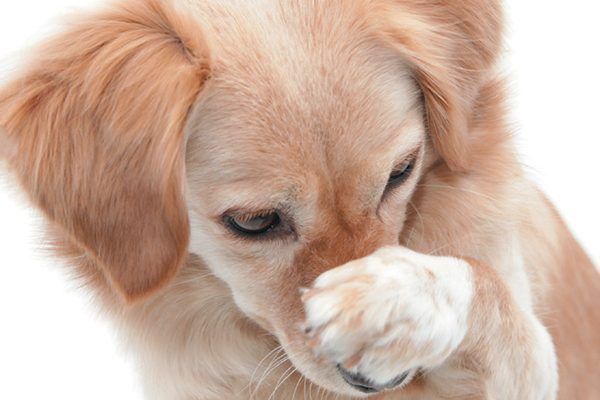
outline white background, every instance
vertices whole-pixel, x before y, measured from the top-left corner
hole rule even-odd
[[[600,166],[600,61],[599,57],[600,23],[600,4],[589,0],[554,1],[542,0],[506,0],[509,10],[509,23],[506,69],[512,78],[513,118],[519,137],[519,147],[531,175],[550,196],[597,264],[600,260],[600,193],[598,189]],[[0,399],[23,400],[43,399],[80,400],[120,399],[135,400],[141,397],[133,368],[118,345],[108,325],[90,304],[88,297],[65,276],[56,263],[37,250],[41,242],[35,212],[27,208],[22,198],[4,183],[0,182],[0,373]],[[25,45],[42,39],[54,24],[57,15],[98,1],[72,0],[3,0],[0,5],[0,75],[21,56]]]

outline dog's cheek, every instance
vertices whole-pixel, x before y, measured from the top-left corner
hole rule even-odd
[[[236,306],[241,312],[272,333],[276,324],[277,311],[274,305],[281,304],[280,291],[282,277],[277,277],[285,270],[285,266],[267,265],[254,257],[245,257],[242,251],[232,249],[230,243],[224,239],[218,228],[197,212],[191,211],[190,216],[191,235],[190,252],[200,255],[202,259],[213,275],[220,279],[229,287],[232,298]]]

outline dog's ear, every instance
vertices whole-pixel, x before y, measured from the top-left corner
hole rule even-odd
[[[503,27],[501,2],[497,0],[380,0],[372,20],[378,31],[390,45],[399,50],[412,67],[424,97],[427,124],[434,146],[452,170],[466,170],[469,165],[469,126],[480,89],[489,75],[502,46]]]
[[[207,48],[195,23],[160,0],[129,0],[104,11],[85,16],[66,31],[44,45],[35,55],[32,65],[0,92],[0,126],[5,132],[5,141],[14,143],[15,148],[8,157],[9,165],[35,204],[40,207],[55,227],[101,269],[107,281],[129,302],[141,298],[165,284],[177,271],[187,256],[189,225],[185,201],[184,128],[189,111],[207,78],[209,66]]]
[[[15,142],[4,130],[0,125],[0,161],[3,160],[8,159],[13,156],[16,150]]]

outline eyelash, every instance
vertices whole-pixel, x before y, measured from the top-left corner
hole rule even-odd
[[[267,234],[277,228],[281,222],[281,218],[278,213],[274,212],[259,212],[261,213],[256,213],[244,215],[239,217],[233,216],[227,216],[225,219],[228,225],[239,234],[246,236],[252,237],[263,236]],[[267,217],[272,214],[275,216],[275,217],[272,223],[268,226],[261,230],[254,232],[243,227],[240,223],[246,223],[251,221],[254,219]]]
[[[400,186],[406,182],[410,177],[414,171],[416,164],[417,156],[412,156],[410,160],[403,164],[401,168],[392,172],[388,181],[385,191],[388,192]]]
[[[231,233],[239,238],[246,240],[266,241],[279,240],[279,239],[283,240],[290,235],[294,235],[294,228],[287,220],[283,214],[276,210],[271,211],[264,211],[242,215],[234,213],[226,213],[222,218],[224,224]],[[247,222],[255,218],[268,216],[270,214],[276,214],[277,216],[273,225],[262,232],[255,232],[247,231],[234,220],[237,218]]]

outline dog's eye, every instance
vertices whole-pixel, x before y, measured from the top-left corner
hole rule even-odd
[[[255,236],[262,235],[276,228],[281,223],[281,219],[278,213],[274,212],[268,213],[231,216],[225,218],[232,229],[238,233],[248,236]]]
[[[416,157],[412,157],[411,159],[407,161],[402,164],[392,172],[388,181],[387,185],[386,190],[392,189],[400,185],[406,181],[410,176],[414,169],[416,161]]]

